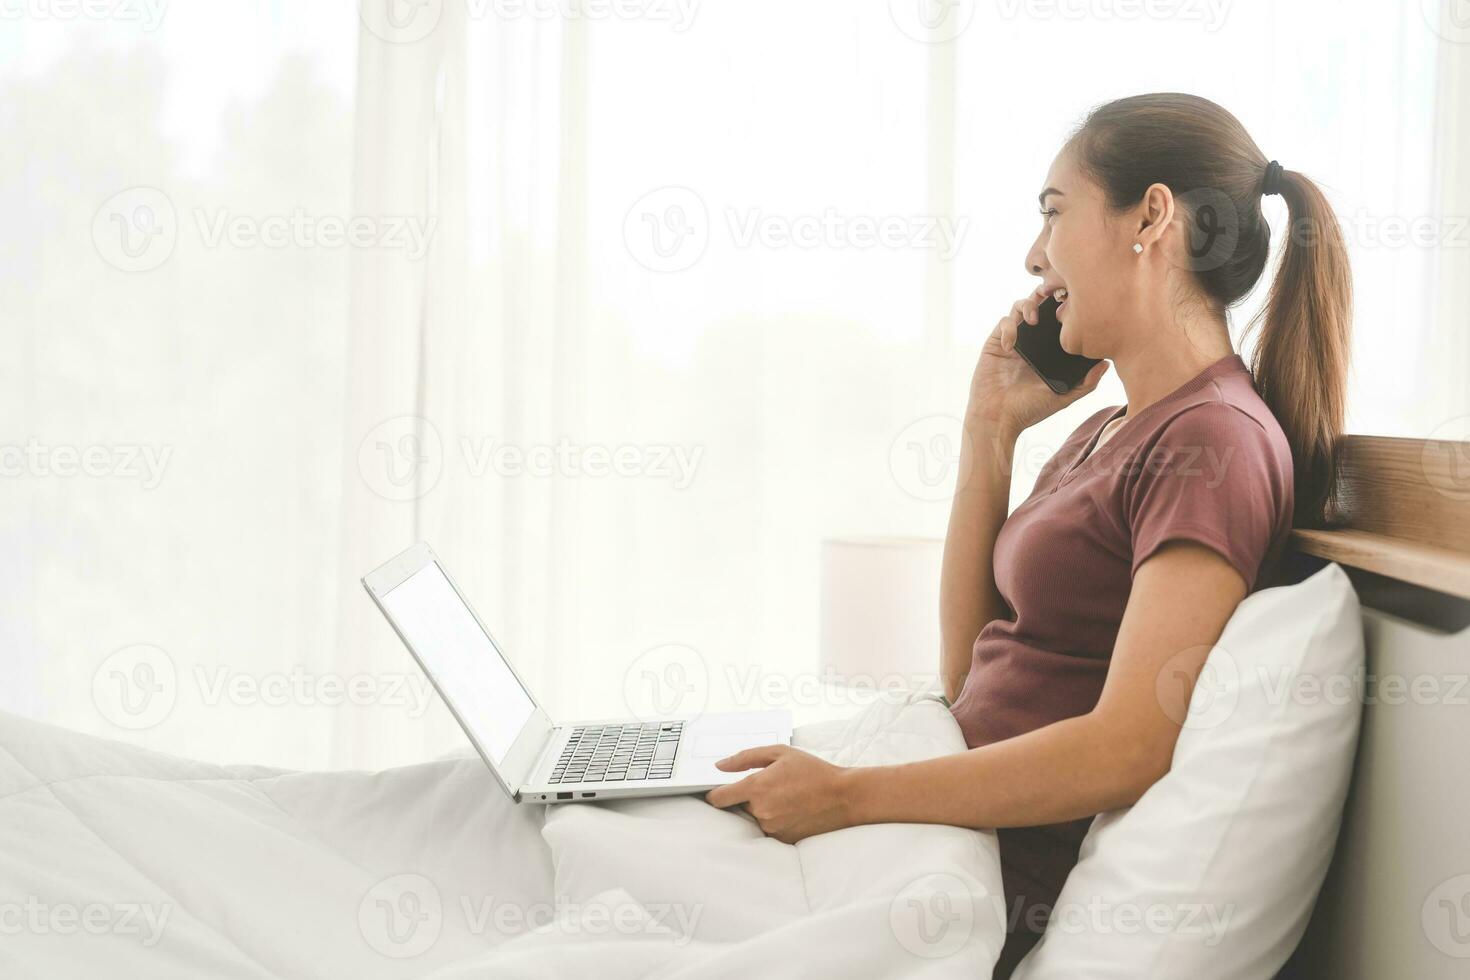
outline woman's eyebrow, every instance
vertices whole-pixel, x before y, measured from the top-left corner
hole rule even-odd
[[[1046,187],[1038,196],[1038,202],[1043,205],[1045,204],[1047,196],[1050,195],[1065,196],[1063,192],[1053,187]]]

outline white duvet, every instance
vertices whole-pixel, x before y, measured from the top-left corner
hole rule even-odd
[[[545,808],[511,805],[477,758],[445,760],[377,773],[311,773],[208,764],[157,754],[0,714],[0,977],[52,978],[275,977],[279,978],[658,977],[989,977],[1004,938],[995,835],[939,825],[879,825],[846,829],[788,846],[764,837],[751,818],[686,797]],[[798,728],[794,744],[847,766],[909,761],[964,749],[948,709],[930,696],[889,697],[846,721]]]

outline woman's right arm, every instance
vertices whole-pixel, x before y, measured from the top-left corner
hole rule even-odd
[[[971,664],[973,643],[986,622],[1009,615],[995,584],[993,568],[994,543],[1008,512],[1011,461],[1019,435],[967,413],[961,449],[958,484],[953,500],[942,560],[940,591],[941,667],[945,695],[952,704],[958,698]]]
[[[1108,368],[1105,361],[1094,367],[1080,386],[1065,395],[1056,395],[1013,348],[1020,321],[1035,324],[1037,305],[1046,297],[1038,291],[1014,304],[1010,313],[999,321],[985,343],[973,377],[964,423],[957,482],[943,554],[940,585],[941,677],[946,697],[952,703],[958,698],[970,668],[974,641],[987,622],[1010,614],[997,589],[992,568],[995,539],[1008,513],[1012,459],[1019,436],[1025,429],[1094,390]]]

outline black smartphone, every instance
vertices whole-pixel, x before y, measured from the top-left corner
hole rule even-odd
[[[1019,325],[1014,349],[1031,365],[1052,390],[1058,394],[1065,394],[1079,385],[1098,360],[1069,353],[1062,348],[1059,338],[1061,325],[1056,315],[1058,303],[1054,298],[1048,297],[1039,305],[1036,325],[1029,324],[1023,319]]]

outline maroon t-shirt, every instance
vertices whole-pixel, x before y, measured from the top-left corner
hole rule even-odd
[[[1124,408],[1105,408],[1081,424],[1043,468],[1029,497],[1003,523],[994,547],[995,585],[1014,616],[987,623],[974,643],[971,668],[952,710],[971,748],[1000,741],[1091,710],[1097,703],[1137,568],[1166,542],[1188,539],[1222,554],[1252,589],[1283,548],[1293,513],[1293,469],[1289,446],[1279,424],[1255,390],[1250,373],[1238,355],[1220,359],[1178,389],[1126,420],[1106,442],[1091,452],[1106,425]],[[1003,829],[999,832],[1008,906],[1052,904],[1074,862],[1091,818],[1047,827]]]

